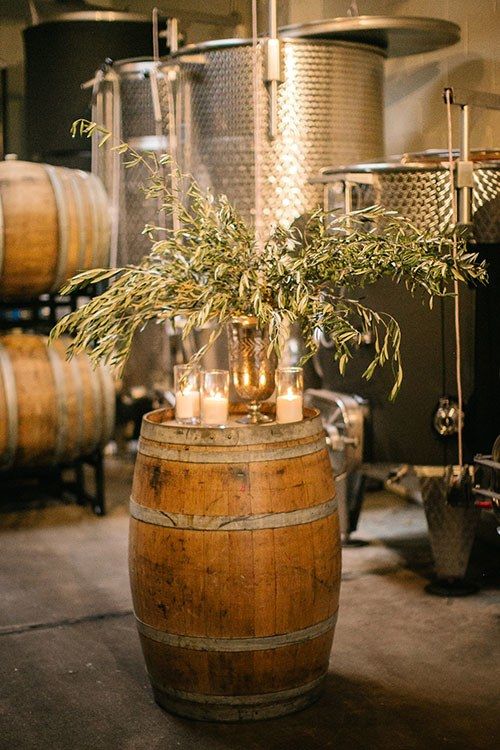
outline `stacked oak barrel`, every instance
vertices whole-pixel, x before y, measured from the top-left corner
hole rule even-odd
[[[0,470],[5,471],[68,464],[90,455],[109,440],[114,426],[114,388],[110,373],[101,367],[94,370],[87,355],[79,355],[69,362],[64,358],[67,342],[59,341],[48,348],[46,335],[57,314],[46,319],[33,311],[57,308],[52,304],[64,282],[78,271],[108,265],[110,224],[107,196],[98,178],[83,171],[8,158],[0,164],[0,297],[2,332],[0,339]],[[26,310],[31,310],[32,316],[28,321],[28,332],[19,330],[18,324]]]

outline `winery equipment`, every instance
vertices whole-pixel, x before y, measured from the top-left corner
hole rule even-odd
[[[93,85],[92,119],[113,133],[109,146],[117,145],[121,140],[128,142],[138,153],[153,152],[158,156],[169,151],[169,116],[173,109],[172,100],[173,93],[168,76],[168,69],[150,58],[119,60],[97,72]],[[159,225],[158,202],[146,198],[142,188],[148,175],[143,165],[127,170],[120,158],[109,148],[98,148],[94,141],[92,157],[92,171],[102,179],[109,197],[112,219],[111,264],[118,267],[139,262],[151,250],[151,240],[142,232],[146,224]],[[150,325],[137,337],[124,375],[124,387],[129,390],[142,386],[148,394],[165,387],[165,379],[169,371],[170,351],[165,325]]]
[[[277,221],[290,223],[320,203],[322,192],[308,181],[325,162],[372,158],[383,153],[383,51],[374,47],[347,43],[294,41],[284,39],[283,43],[283,80],[278,89],[277,112],[277,137],[272,140],[267,137],[268,95],[263,81],[259,92],[262,115],[262,173],[260,189],[265,226]],[[191,138],[184,153],[186,169],[217,194],[224,192],[246,218],[252,220],[255,214],[254,122],[252,90],[253,52],[250,41],[222,40],[180,50],[179,62],[188,61],[191,56],[202,56],[202,61],[183,70],[183,94],[188,97],[191,120],[185,127]],[[258,47],[258,64],[264,68],[263,51]],[[346,96],[347,91],[356,92],[354,96]]]
[[[419,228],[429,230],[442,230],[452,222],[452,210],[448,158],[445,151],[431,150],[426,152],[406,153],[393,161],[322,168],[321,177],[314,181],[324,185],[327,210],[356,210],[376,203],[390,208],[411,220]],[[471,152],[471,172],[472,184],[471,207],[471,228],[474,241],[483,244],[499,242],[500,236],[500,151],[479,149]],[[454,152],[455,161],[459,156],[458,152]]]
[[[166,68],[162,68],[151,58],[121,60],[106,65],[97,73],[93,82],[92,119],[112,133],[110,145],[99,149],[97,142],[93,141],[92,166],[93,172],[101,178],[109,196],[113,219],[112,260],[114,265],[124,265],[128,263],[138,263],[151,247],[151,240],[141,233],[147,223],[158,224],[158,205],[156,201],[147,200],[141,189],[147,177],[147,171],[140,165],[132,169],[126,169],[122,160],[111,149],[121,141],[125,141],[139,153],[153,152],[157,155],[169,152],[169,114],[172,108],[170,101],[172,96]]]
[[[89,153],[82,150],[81,140],[71,138],[70,127],[75,119],[90,116],[90,100],[88,91],[82,89],[81,84],[92,78],[96,69],[107,59],[122,59],[132,56],[152,55],[152,18],[136,14],[107,11],[65,12],[40,20],[23,31],[26,63],[26,103],[29,157],[67,166],[89,168]]]
[[[493,513],[498,524],[497,531],[500,535],[500,435],[498,435],[494,443],[490,454],[484,455],[479,454],[474,457],[474,487],[473,491],[476,507]]]
[[[256,220],[255,195],[259,195],[262,206],[261,223],[265,229],[277,222],[288,224],[314,209],[322,200],[321,186],[310,181],[325,163],[340,163],[377,158],[383,154],[383,66],[386,55],[422,52],[424,31],[430,48],[452,44],[460,39],[457,25],[433,19],[398,19],[396,32],[390,18],[360,16],[280,29],[276,40],[266,40],[254,48],[249,40],[225,39],[181,48],[174,57],[180,67],[180,87],[183,111],[189,114],[183,125],[183,168],[216,193],[225,193],[246,219]],[[257,97],[260,111],[260,171],[256,186],[254,119],[253,70],[256,65],[263,71]],[[275,110],[268,92],[268,83],[278,79]],[[402,35],[406,38],[406,53],[394,41]],[[268,41],[278,42],[270,50]],[[363,30],[368,22],[370,34]]]
[[[88,357],[82,353],[70,362],[65,361],[65,339],[59,340],[49,350],[46,345],[48,334],[61,316],[77,309],[83,298],[88,300],[89,290],[81,290],[70,295],[46,294],[21,300],[0,300],[0,497],[28,497],[40,487],[52,497],[71,498],[82,505],[89,504],[97,516],[105,514],[104,448],[114,431],[115,391],[113,380],[107,368],[93,369]]]
[[[498,151],[472,153],[469,144],[469,106],[500,109],[500,97],[481,92],[457,91],[447,87],[443,95],[449,109],[453,103],[461,108],[461,145],[459,154],[437,152],[409,155],[389,163],[325,168],[319,181],[324,185],[326,209],[348,211],[377,203],[404,215],[420,228],[437,232],[450,224],[460,224],[468,229],[472,249],[489,264],[489,284],[474,290],[462,288],[454,300],[441,299],[436,312],[419,307],[393,284],[379,282],[362,292],[369,305],[390,312],[400,321],[403,335],[402,353],[406,376],[397,401],[390,405],[384,397],[384,379],[362,385],[361,370],[352,368],[342,386],[367,396],[371,409],[371,452],[366,456],[369,461],[412,464],[419,479],[434,558],[437,579],[426,588],[431,593],[445,596],[470,594],[477,588],[464,580],[478,518],[477,503],[473,500],[471,462],[474,452],[485,452],[497,434],[500,421],[499,373],[500,369],[500,265],[498,249],[500,242],[500,162]],[[320,369],[336,388],[334,370],[324,366],[328,343],[319,354]],[[363,366],[363,355],[355,364]],[[461,408],[465,408],[463,430]]]
[[[305,391],[304,396],[305,405],[319,410],[323,426],[327,434],[327,442],[331,465],[335,480],[339,511],[340,532],[343,545],[355,544],[349,537],[356,529],[362,505],[365,479],[360,469],[363,461],[365,438],[365,425],[368,415],[368,403],[360,397],[328,390],[310,388]]]
[[[322,188],[309,180],[327,161],[375,158],[383,152],[383,62],[387,53],[386,18],[370,17],[376,38],[359,38],[362,19],[349,18],[349,28],[336,19],[319,39],[287,38],[285,30],[253,49],[250,40],[226,39],[181,48],[162,63],[158,59],[121,61],[98,72],[94,80],[93,119],[114,133],[115,144],[120,136],[140,152],[151,150],[158,154],[168,149],[183,170],[217,193],[225,193],[249,222],[256,222],[256,194],[263,206],[261,221],[264,229],[277,221],[289,223],[312,211],[321,202]],[[124,170],[106,149],[94,150],[93,169],[103,180],[110,195],[115,227],[112,256],[117,265],[138,261],[149,248],[149,241],[141,232],[146,223],[157,223],[156,204],[142,200],[139,187],[145,176],[138,170]],[[128,388],[141,383],[146,372],[146,391],[154,390],[169,367],[166,361],[170,355],[162,328],[149,326],[133,354],[125,379]],[[427,44],[453,44],[460,36],[456,25],[430,19],[403,19],[396,34],[407,33],[406,54],[423,50],[421,29],[425,27]],[[261,180],[255,185],[255,129],[253,83],[254,53],[263,72],[258,97],[261,113]],[[171,33],[168,46],[174,50],[176,42]]]
[[[444,465],[456,463],[456,441],[457,413],[453,363],[454,353],[452,299],[436,300],[433,311],[389,281],[382,281],[362,291],[364,300],[372,307],[392,313],[400,323],[402,330],[402,351],[405,376],[400,394],[393,404],[386,399],[391,375],[382,373],[368,383],[361,376],[370,355],[370,342],[366,345],[341,379],[332,363],[326,340],[318,356],[320,368],[324,375],[323,387],[360,393],[369,400],[371,408],[371,440],[367,449],[367,460],[372,462]],[[461,308],[464,395],[468,405],[465,416],[465,439],[469,461],[477,450],[486,451],[495,436],[498,425],[498,406],[496,393],[485,386],[498,370],[498,332],[495,325],[495,308],[498,290],[498,254],[496,245],[500,240],[500,163],[497,152],[482,152],[472,155],[471,233],[476,242],[472,248],[489,261],[490,280],[488,286],[461,290]],[[325,205],[329,211],[347,211],[379,204],[396,211],[422,229],[439,230],[451,221],[451,196],[448,166],[444,152],[427,152],[423,154],[408,154],[396,161],[377,164],[364,164],[323,169],[318,181],[325,188]]]

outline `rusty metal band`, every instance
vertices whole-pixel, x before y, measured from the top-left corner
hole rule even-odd
[[[169,461],[193,463],[204,463],[229,464],[265,461],[274,461],[300,457],[318,452],[326,449],[325,435],[309,443],[304,443],[282,448],[278,446],[271,452],[267,445],[261,450],[252,450],[250,446],[245,450],[235,450],[231,449],[221,450],[212,449],[209,445],[205,451],[199,451],[188,446],[177,449],[171,445],[167,447],[160,444],[149,444],[141,438],[139,442],[139,453],[143,455]]]
[[[88,240],[87,231],[87,224],[82,193],[82,185],[78,171],[71,170],[69,174],[77,215],[78,241],[78,258],[76,271],[82,271],[86,266],[86,249]]]
[[[52,285],[52,291],[58,291],[62,285],[67,279],[68,271],[69,225],[69,218],[65,192],[59,176],[59,168],[45,164],[43,167],[51,183],[56,203],[58,218],[58,230],[59,236],[57,266],[53,284]]]
[[[244,638],[189,636],[170,633],[156,629],[146,624],[136,617],[136,622],[139,633],[152,640],[172,647],[200,651],[229,652],[249,652],[271,650],[315,639],[331,631],[335,626],[338,614],[338,609],[333,615],[326,619],[309,627],[283,634],[259,637],[244,637]]]
[[[0,194],[0,279],[2,275],[5,256],[5,232],[4,219],[3,204],[2,199]]]
[[[304,688],[304,692],[293,697],[287,698],[277,693],[269,693],[267,697],[263,694],[261,703],[245,704],[244,695],[241,703],[224,703],[220,704],[189,701],[180,699],[166,693],[155,686],[154,681],[152,681],[155,698],[162,707],[169,711],[191,719],[207,721],[240,722],[275,718],[292,713],[308,706],[318,698],[322,687],[321,683],[315,687]]]
[[[306,508],[290,511],[265,513],[239,516],[193,515],[163,511],[146,507],[139,504],[131,497],[130,502],[130,515],[137,520],[154,525],[179,529],[208,531],[240,531],[259,530],[273,528],[280,528],[305,524],[320,520],[337,512],[337,500],[333,499],[321,504]]]
[[[0,466],[3,468],[8,468],[13,464],[17,448],[18,438],[18,411],[16,379],[8,351],[0,344],[0,372],[3,382],[6,406],[7,410],[7,443],[6,450],[0,458]]]
[[[46,350],[52,373],[54,383],[56,403],[56,433],[53,460],[54,465],[58,463],[64,454],[68,437],[68,426],[67,393],[65,375],[62,362],[56,349],[53,347],[48,346]]]
[[[172,698],[179,700],[203,704],[233,706],[257,706],[270,703],[287,701],[294,698],[313,691],[321,685],[326,677],[325,673],[313,681],[307,683],[290,689],[259,694],[239,695],[214,695],[183,691],[171,687],[157,682],[150,675],[150,680],[158,690]]]
[[[186,427],[179,425],[174,422],[159,424],[144,418],[141,429],[141,437],[153,442],[194,447],[198,445],[202,447],[208,445],[212,448],[218,447],[227,448],[250,446],[261,444],[273,445],[289,441],[294,441],[306,438],[319,438],[323,436],[324,432],[319,415],[296,423],[284,424],[273,423],[254,426],[250,424],[243,429],[238,426],[229,426],[224,428],[194,427]]]

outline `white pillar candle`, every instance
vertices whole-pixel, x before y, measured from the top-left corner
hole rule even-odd
[[[179,419],[192,419],[200,417],[200,392],[197,390],[185,390],[176,392],[175,409],[175,416]]]
[[[301,421],[303,417],[303,398],[301,394],[286,393],[288,394],[278,396],[276,402],[276,421],[279,423],[288,423]]]
[[[208,396],[204,396],[202,402],[202,422],[209,425],[222,425],[226,423],[228,419],[229,409],[229,405],[228,398],[221,394],[216,394]]]

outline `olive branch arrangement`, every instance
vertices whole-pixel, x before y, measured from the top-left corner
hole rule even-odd
[[[116,269],[95,269],[75,275],[60,291],[64,294],[108,279],[108,289],[59,321],[51,333],[52,339],[69,332],[74,336],[69,346],[69,356],[85,350],[94,362],[103,362],[121,371],[135,336],[149,321],[164,322],[184,317],[183,336],[208,323],[214,326],[208,342],[190,361],[197,362],[234,316],[256,316],[260,327],[269,329],[271,348],[279,357],[294,322],[299,325],[306,349],[302,364],[318,350],[317,329],[330,336],[340,373],[368,335],[374,344],[373,358],[363,374],[369,380],[377,367],[390,363],[395,379],[389,398],[395,398],[403,378],[400,350],[401,333],[397,321],[387,313],[373,311],[351,294],[385,276],[405,285],[410,294],[419,289],[427,293],[431,306],[433,298],[448,295],[454,279],[464,282],[486,281],[485,265],[477,262],[477,255],[468,251],[464,234],[455,228],[432,232],[422,231],[396,213],[376,206],[333,218],[318,209],[310,216],[304,228],[276,226],[264,242],[258,245],[254,231],[242,219],[224,196],[214,196],[190,179],[182,197],[175,185],[186,181],[166,154],[158,157],[154,152],[139,153],[123,141],[113,149],[125,158],[126,168],[142,165],[147,175],[143,188],[147,197],[158,202],[162,214],[178,219],[166,228],[147,225],[143,231],[152,239],[151,252],[138,264]],[[72,134],[99,138],[101,148],[111,136],[110,132],[90,121],[80,119],[73,124]],[[166,167],[178,178],[172,181],[163,174]]]

